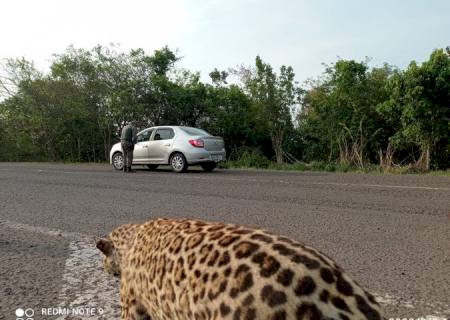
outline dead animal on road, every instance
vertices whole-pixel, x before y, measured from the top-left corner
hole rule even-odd
[[[96,246],[104,255],[104,267],[107,272],[120,276],[121,319],[150,319],[154,320],[189,319],[334,319],[340,320],[355,319],[379,320],[383,317],[380,307],[372,295],[363,289],[330,258],[313,248],[288,238],[265,231],[231,224],[213,223],[187,219],[156,219],[143,224],[126,224],[112,231],[107,238],[97,239]]]

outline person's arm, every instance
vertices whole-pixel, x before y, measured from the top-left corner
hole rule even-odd
[[[137,130],[134,126],[132,132],[133,136],[133,140],[132,138],[133,144],[135,144],[137,143]]]

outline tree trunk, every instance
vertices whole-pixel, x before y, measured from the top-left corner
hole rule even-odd
[[[282,164],[283,162],[283,152],[281,146],[277,146],[275,149],[276,158],[277,164]]]
[[[349,148],[348,145],[347,140],[344,135],[340,135],[342,136],[337,139],[339,150],[339,160],[340,164],[348,165],[350,162]]]
[[[81,162],[81,140],[79,136],[77,139],[78,155],[78,162]]]
[[[103,128],[102,132],[103,136],[103,151],[102,153],[104,157],[105,162],[107,159],[107,137],[106,137],[107,135],[106,128]]]
[[[429,171],[430,169],[430,159],[431,145],[428,143],[421,147],[421,154],[418,160],[415,162],[414,167],[419,170],[422,171]]]
[[[386,149],[385,154],[380,148],[379,153],[379,155],[380,167],[384,169],[384,170],[388,170],[393,166],[393,162],[394,150],[392,146],[391,142],[389,142]]]
[[[331,163],[333,154],[333,138],[334,137],[330,136],[330,149],[329,151],[328,162]]]
[[[277,164],[282,164],[283,162],[283,153],[282,146],[284,133],[282,129],[278,130],[274,130],[272,133],[271,137],[272,143],[276,158]]]

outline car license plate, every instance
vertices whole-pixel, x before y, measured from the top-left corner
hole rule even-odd
[[[218,161],[222,161],[223,157],[222,159],[222,155],[212,155],[211,158],[212,156],[212,160],[218,162]]]

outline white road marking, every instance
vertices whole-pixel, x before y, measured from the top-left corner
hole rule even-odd
[[[370,184],[347,183],[333,182],[306,182],[305,185],[319,185],[344,186],[374,188],[402,189],[422,190],[445,191],[450,191],[450,188],[442,187],[416,186],[394,185]],[[293,184],[304,183],[301,181],[290,181],[273,179],[262,179],[240,178],[232,178],[220,177],[214,176],[214,178],[209,178],[194,176],[184,176],[178,175],[174,178],[183,179],[192,179],[214,181],[220,180],[227,181],[244,181],[249,182],[272,183],[289,184]],[[104,172],[73,171],[49,170],[45,169],[38,169],[37,172],[42,173],[52,173],[75,174],[90,174],[103,174]],[[11,171],[8,169],[0,169],[2,171]]]
[[[361,187],[382,188],[389,188],[408,189],[431,190],[441,190],[450,191],[450,188],[436,187],[416,186],[411,186],[391,185],[367,184],[342,183],[334,183],[331,182],[327,183],[313,183],[311,184],[320,185],[326,185],[347,186],[356,186]]]
[[[374,188],[386,188],[407,189],[430,190],[435,190],[450,191],[450,188],[438,187],[416,186],[389,185],[369,184],[345,183],[323,182],[305,182],[304,185],[320,185],[343,186],[359,187]],[[254,179],[232,178],[221,178],[214,177],[218,179],[216,180],[235,181],[258,182],[269,183],[292,184],[294,185],[302,183],[302,181],[290,181],[280,180],[258,179]],[[182,177],[188,179],[193,179],[208,180],[213,181],[209,178],[199,177]]]
[[[349,183],[327,182],[305,182],[304,185],[325,185],[336,186],[353,187],[376,188],[401,189],[421,190],[444,191],[450,191],[450,188],[442,187],[415,186],[395,185],[367,184]],[[243,181],[248,182],[265,183],[294,184],[304,183],[301,181],[294,181],[263,179],[239,178],[232,178],[220,177],[214,176],[214,178],[209,178],[194,176],[184,176],[178,175],[174,178],[183,179],[192,179],[212,181],[222,180],[225,181]],[[100,174],[104,172],[70,171],[49,170],[45,170],[39,169],[38,172],[47,173],[79,174],[89,174],[95,173]]]
[[[62,237],[66,239],[72,240],[76,240],[94,238],[80,233],[68,232],[52,229],[45,227],[34,226],[11,221],[0,220],[0,226],[5,226],[9,228],[21,231],[36,233],[42,234],[55,237]]]
[[[58,307],[72,310],[78,308],[92,308],[96,314],[77,317],[77,319],[95,320],[98,319],[117,319],[120,317],[119,298],[119,280],[108,274],[101,268],[101,257],[98,250],[94,247],[93,243],[88,243],[84,241],[74,241],[69,245],[70,255],[66,261],[64,273],[62,279],[63,284],[60,292],[58,298],[59,303]],[[65,316],[60,316],[57,320],[65,319]]]
[[[0,227],[4,226],[15,230],[41,234],[56,237],[60,237],[71,240],[69,247],[69,255],[66,260],[62,280],[61,290],[58,296],[57,303],[53,306],[42,306],[48,308],[61,308],[57,310],[68,310],[69,314],[60,316],[56,320],[69,319],[97,320],[104,319],[117,319],[120,317],[119,298],[119,283],[118,279],[106,273],[102,268],[101,255],[94,245],[94,237],[79,233],[68,232],[42,227],[35,226],[9,221],[0,220]],[[80,310],[77,308],[94,308],[96,315],[73,315],[72,310]]]
[[[41,173],[56,173],[73,174],[85,174],[100,173],[98,172],[79,171],[69,171],[51,170],[45,170],[39,169],[38,172]]]
[[[388,294],[381,295],[379,294],[374,294],[376,300],[380,305],[385,306],[392,306],[399,307],[403,309],[411,309],[411,313],[415,319],[420,318],[424,318],[427,320],[448,320],[450,316],[450,305],[442,302],[436,302],[432,303],[423,301],[413,300],[407,300]],[[414,313],[414,308],[415,310],[419,304],[422,307],[426,306],[428,310],[429,309],[433,310],[433,315],[416,316]],[[389,315],[384,315],[388,318],[389,318]]]
[[[120,315],[119,301],[119,280],[104,272],[101,266],[101,257],[94,245],[93,237],[84,234],[68,232],[42,227],[38,227],[9,221],[0,220],[0,225],[17,230],[43,234],[56,237],[63,237],[72,241],[69,246],[69,256],[66,261],[62,281],[61,291],[58,296],[58,304],[55,308],[66,308],[70,309],[79,307],[92,308],[102,313],[95,316],[76,316],[76,319],[87,320],[118,319]],[[441,302],[429,302],[414,300],[407,300],[387,294],[374,294],[377,301],[383,306],[392,306],[402,309],[410,309],[415,319],[420,318],[413,309],[425,307],[429,310],[433,310],[433,315],[422,315],[427,320],[450,320],[450,304]],[[60,316],[56,320],[73,319],[69,316]]]
[[[400,306],[406,308],[415,308],[413,302],[409,300],[403,300],[388,294],[382,295],[377,295],[376,293],[375,297],[378,303],[382,305],[391,305]]]

